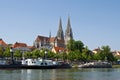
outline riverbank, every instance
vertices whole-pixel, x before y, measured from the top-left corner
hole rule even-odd
[[[112,68],[120,68],[120,65],[112,65]]]

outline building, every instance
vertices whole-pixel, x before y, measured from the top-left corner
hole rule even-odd
[[[57,38],[57,37],[54,37],[50,38],[50,42],[49,40],[50,46],[55,47],[65,47],[64,42],[64,40],[60,39]]]
[[[34,47],[39,49],[44,48],[45,48],[49,49],[50,47],[49,40],[51,39],[48,37],[38,35],[36,39],[33,44]]]
[[[68,41],[72,39],[73,39],[73,34],[70,22],[70,17],[68,17],[67,30],[66,28],[65,37],[65,45],[67,45]]]
[[[60,40],[64,40],[64,35],[62,27],[62,22],[61,17],[59,23],[59,28],[57,32],[57,38]]]
[[[119,56],[120,58],[120,51],[112,51],[112,54],[115,56]]]
[[[39,48],[37,49],[46,48],[50,50],[53,48],[51,47],[64,47],[65,45],[64,44],[64,40],[59,39],[56,37],[51,37],[51,38],[43,36],[38,35],[34,43],[34,47]]]
[[[50,50],[54,47],[58,47],[65,48],[67,44],[70,39],[73,39],[73,35],[71,26],[70,22],[70,18],[68,16],[67,30],[66,28],[65,37],[64,34],[62,27],[62,21],[60,17],[59,24],[57,34],[55,37],[51,37],[51,33],[49,34],[50,36],[49,37],[38,35],[33,44],[34,47],[39,49],[44,48],[46,48]]]
[[[26,51],[31,51],[31,49],[26,45],[28,44],[24,43],[16,42],[16,43],[12,45],[13,50],[16,51],[14,50],[19,50],[23,52]]]
[[[1,38],[0,40],[0,46],[5,48],[6,47],[7,47],[6,41],[5,43]]]
[[[55,53],[59,53],[66,52],[66,49],[61,47],[53,47],[51,51]]]
[[[100,50],[99,46],[98,48],[97,48],[91,51],[95,54],[97,54]]]

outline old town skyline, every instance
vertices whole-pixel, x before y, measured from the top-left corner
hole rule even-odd
[[[87,0],[85,1],[81,0],[69,1],[54,1],[54,4],[53,2],[48,0],[46,1],[38,1],[40,0],[34,1],[31,0],[27,1],[22,1],[24,0],[16,1],[12,1],[7,0],[3,1],[0,1],[0,11],[1,9],[0,18],[1,16],[0,23],[0,28],[1,26],[0,33],[0,38],[2,38],[5,42],[10,43],[15,43],[16,41],[26,43],[29,45],[33,45],[34,40],[38,35],[49,36],[49,32],[51,31],[51,36],[56,36],[56,33],[58,29],[59,21],[59,19],[61,16],[63,29],[64,31],[67,25],[67,18],[69,15],[71,20],[71,24],[73,31],[74,39],[76,40],[80,40],[87,46],[91,49],[91,50],[100,46],[106,45],[110,46],[112,50],[120,50],[119,45],[120,38],[119,37],[120,32],[119,30],[120,22],[119,24],[120,18],[120,10],[119,12],[120,4],[119,6],[120,1],[118,0],[114,1],[110,0],[102,1],[97,1],[93,0],[91,1]]]

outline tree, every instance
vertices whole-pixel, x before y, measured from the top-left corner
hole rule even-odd
[[[14,57],[19,58],[23,57],[22,56],[22,52],[21,54],[20,50],[16,50],[14,53]]]
[[[82,60],[87,61],[89,61],[93,59],[93,55],[91,51],[89,50],[87,46],[82,50]]]
[[[3,57],[3,49],[0,45],[0,57]]]
[[[67,59],[67,53],[63,52],[62,55],[63,61],[66,61]]]
[[[97,52],[98,53],[94,55],[94,59],[97,60],[110,61],[115,61],[116,59],[112,53],[111,54],[111,50],[109,46],[102,46],[101,49]]]
[[[3,54],[4,57],[11,57],[10,48],[8,47],[7,46]]]
[[[101,58],[99,54],[97,53],[93,55],[93,59],[96,60],[101,60]]]
[[[21,54],[24,54],[24,57],[27,58],[31,58],[32,57],[32,53],[28,51],[25,52]]]
[[[84,46],[83,42],[79,41],[70,40],[67,45],[67,49],[70,51],[80,50],[78,51],[82,52],[82,50],[84,47]]]
[[[75,50],[77,51],[74,51],[75,56],[75,60],[81,60],[82,56],[82,54],[79,50]]]
[[[102,54],[104,54],[104,60],[110,61],[114,61],[115,59],[115,58],[111,52],[111,50],[109,46],[102,46]]]
[[[38,49],[34,49],[36,50],[32,51],[32,58],[36,58],[40,57],[40,50]]]
[[[69,58],[68,57],[67,53],[63,52],[61,52],[56,54],[55,53],[55,57],[57,57],[57,58],[62,60],[65,61]]]
[[[75,59],[75,53],[72,51],[71,50],[68,54],[68,59],[72,61]]]
[[[67,45],[67,49],[71,51],[74,51],[75,49],[74,44],[75,46],[74,42],[76,42],[72,39],[70,40],[69,40]]]
[[[75,41],[74,44],[74,48],[75,50],[79,50],[81,53],[84,46],[83,42],[79,41]]]
[[[58,60],[59,59],[61,59],[61,54],[60,53],[56,53],[54,56],[54,58]]]
[[[69,60],[73,61],[76,60],[81,60],[81,54],[79,50],[75,50],[77,51],[73,51],[69,52],[67,56]]]
[[[86,52],[85,54],[82,54],[84,47],[84,45],[82,41],[78,40],[79,41],[71,40],[70,40],[67,45],[67,48],[69,52],[68,55],[68,59],[71,60],[85,60],[86,59],[85,56]]]
[[[54,58],[55,55],[56,54],[50,51],[48,51],[48,53],[46,55],[47,58]]]

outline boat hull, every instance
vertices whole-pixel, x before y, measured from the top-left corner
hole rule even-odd
[[[0,69],[67,69],[72,67],[68,64],[64,65],[51,65],[45,66],[31,65],[0,65]]]

